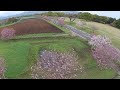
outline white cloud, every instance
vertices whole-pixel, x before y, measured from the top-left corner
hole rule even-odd
[[[0,11],[0,16],[7,16],[17,14],[24,12],[25,11]]]

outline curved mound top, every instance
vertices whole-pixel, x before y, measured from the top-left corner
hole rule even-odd
[[[16,35],[32,34],[43,33],[59,33],[63,32],[63,31],[52,25],[45,21],[41,19],[37,19],[33,18],[35,19],[26,19],[19,22],[13,25],[8,26],[4,27],[5,28],[12,28],[16,30]],[[0,28],[0,33],[1,31],[3,28]]]

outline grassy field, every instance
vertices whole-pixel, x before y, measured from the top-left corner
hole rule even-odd
[[[0,41],[0,55],[5,58],[7,67],[7,72],[6,70],[5,76],[8,78],[31,78],[30,75],[30,66],[34,65],[38,56],[39,51],[44,49],[48,50],[52,50],[60,52],[69,52],[73,49],[75,50],[79,58],[79,64],[83,66],[84,68],[84,72],[82,73],[78,73],[78,78],[110,78],[115,77],[113,76],[117,74],[114,71],[110,70],[100,70],[97,66],[96,62],[92,57],[90,51],[90,46],[87,45],[87,42],[76,37],[70,38],[63,38],[59,37],[61,38],[49,38],[39,39],[41,38],[35,39],[29,39],[22,41],[24,40],[10,40],[9,42],[7,41]]]
[[[44,33],[40,34],[33,34],[23,35],[17,36],[13,39],[23,39],[36,38],[41,38],[44,37],[42,38],[47,37],[58,37],[56,36],[60,37],[59,36],[69,37],[69,34],[61,33]]]
[[[5,74],[7,77],[8,78],[14,78],[12,77],[16,78],[17,76],[18,75],[22,73],[23,71],[24,73],[24,69],[27,65],[27,60],[29,49],[29,44],[22,42],[1,42],[0,40],[1,45],[0,43],[0,56],[5,58],[6,62],[6,64],[7,70]]]

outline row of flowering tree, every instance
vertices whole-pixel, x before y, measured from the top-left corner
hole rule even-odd
[[[118,73],[120,70],[119,66],[120,66],[119,64],[120,60],[120,50],[112,45],[110,39],[105,36],[96,35],[98,36],[94,35],[89,42],[90,45],[92,45],[92,49],[90,50],[92,50],[92,54],[95,59],[96,59],[98,66],[100,66],[102,70],[103,68],[106,69],[110,68],[116,70]]]
[[[63,17],[54,17],[46,16],[41,17],[45,20],[50,21],[53,23],[58,25],[62,27],[65,25],[65,18]]]

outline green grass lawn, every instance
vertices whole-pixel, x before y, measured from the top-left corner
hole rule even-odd
[[[16,78],[19,74],[23,73],[25,68],[26,68],[27,64],[27,60],[29,49],[29,45],[28,43],[18,42],[0,42],[0,56],[4,57],[6,62],[7,72],[6,70],[5,76],[8,78],[14,78],[12,77]]]
[[[113,76],[117,74],[112,70],[103,70],[101,71],[97,66],[96,62],[91,55],[90,51],[90,47],[87,43],[87,42],[83,40],[76,37],[70,38],[63,38],[59,37],[61,38],[56,38],[34,39],[28,39],[23,41],[21,40],[10,40],[9,42],[7,41],[0,41],[0,56],[4,57],[6,61],[7,69],[5,76],[8,78],[31,78],[30,75],[30,67],[35,64],[37,57],[38,59],[38,53],[42,50],[46,49],[48,50],[52,50],[60,52],[70,52],[73,48],[77,54],[79,58],[78,60],[80,65],[82,65],[84,68],[84,73],[78,73],[78,78],[110,78],[115,77]]]
[[[69,38],[69,34],[61,33],[42,33],[38,34],[30,34],[17,36],[13,39],[17,39],[30,38],[36,38],[39,37],[37,38],[42,37],[58,37],[56,36],[60,37],[59,36],[67,37],[68,36]]]

